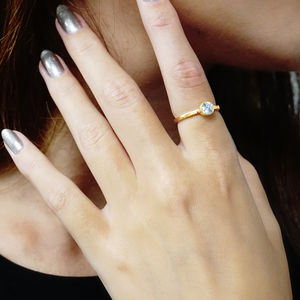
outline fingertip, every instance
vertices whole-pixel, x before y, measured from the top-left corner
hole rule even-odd
[[[55,26],[59,34],[62,38],[66,35],[68,34],[63,30],[63,29],[58,20],[59,19],[55,19]]]
[[[59,5],[57,8],[57,14],[56,12],[57,17],[55,21],[55,25],[58,32],[62,38],[63,38],[69,35],[72,35],[80,31],[84,28],[88,26],[84,19],[78,14],[69,9],[67,6],[63,5]]]
[[[2,138],[5,144],[7,150],[9,150],[9,153],[12,154],[12,153],[15,154],[15,155],[20,153],[24,147],[24,144],[22,140],[20,135],[15,131],[8,129],[3,129],[1,133]]]
[[[2,139],[3,137],[4,144],[9,153],[15,162],[18,161],[24,161],[29,153],[36,150],[37,148],[24,134],[18,131],[9,129],[3,129],[1,133]]]
[[[42,65],[45,70],[46,71],[48,76],[53,77],[60,77],[65,71],[65,69],[62,63],[62,59],[59,59],[57,55],[56,55],[52,52],[48,50],[43,50],[40,56]]]

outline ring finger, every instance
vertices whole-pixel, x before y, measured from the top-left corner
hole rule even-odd
[[[168,0],[146,1],[138,1],[139,6],[145,27],[149,36],[158,60],[161,69],[168,94],[173,115],[177,117],[188,112],[198,109],[201,103],[207,101],[215,104],[215,100],[204,71],[196,55],[190,45],[181,26],[178,16],[174,8]],[[224,147],[234,148],[231,138],[225,125],[218,112],[207,118],[201,116],[193,117],[179,123],[179,132],[183,143],[187,149],[198,150],[210,143],[213,148],[224,150]]]
[[[40,71],[46,83],[50,93],[53,99],[56,103],[69,127],[70,130],[85,160],[99,185],[106,199],[116,198],[121,199],[130,191],[132,183],[135,183],[135,173],[130,160],[124,149],[107,121],[99,112],[89,99],[84,90],[76,79],[68,69],[62,60],[49,51],[43,51],[41,58],[43,64],[40,64]]]

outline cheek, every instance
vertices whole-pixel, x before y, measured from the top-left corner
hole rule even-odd
[[[300,46],[300,19],[297,14],[300,10],[300,1],[293,0],[277,1],[239,0],[233,1],[225,0],[221,1],[213,0],[189,0],[185,1],[183,6],[183,1],[175,0],[175,6],[179,14],[187,35],[192,45],[202,61],[212,64],[220,63],[255,69],[296,70],[300,70],[300,51],[298,50]]]

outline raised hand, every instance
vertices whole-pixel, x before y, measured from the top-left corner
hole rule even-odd
[[[239,157],[230,135],[218,110],[209,116],[196,115],[178,122],[178,126],[181,142],[177,146],[171,139],[133,79],[115,62],[95,35],[81,17],[73,15],[65,6],[59,6],[57,28],[69,53],[92,91],[105,115],[101,114],[88,98],[84,90],[61,59],[48,51],[43,52],[40,70],[51,94],[62,114],[87,164],[104,194],[107,204],[101,211],[69,179],[58,172],[42,153],[21,133],[4,130],[3,135],[8,149],[18,168],[34,185],[74,238],[103,282],[111,296],[114,300],[195,299],[252,299],[271,300],[292,299],[287,264],[280,231],[256,172],[249,163]],[[197,109],[202,102],[216,104],[204,72],[185,36],[174,8],[168,0],[144,1],[138,0],[139,9],[159,63],[169,98],[171,109],[175,119]]]

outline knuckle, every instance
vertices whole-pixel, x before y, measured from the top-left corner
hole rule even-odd
[[[66,205],[67,203],[72,197],[69,191],[66,187],[55,187],[54,189],[50,191],[50,193],[48,197],[48,201],[55,212],[61,211]]]
[[[214,182],[217,184],[219,192],[223,194],[225,198],[231,197],[232,192],[235,187],[237,181],[236,178],[240,178],[241,174],[240,173],[240,168],[238,163],[237,154],[233,151],[225,150],[221,153],[218,151],[212,150],[209,155],[209,157],[205,160],[202,161],[207,170],[207,179],[214,178]]]
[[[59,100],[63,100],[67,97],[70,97],[74,92],[74,83],[73,85],[72,82],[69,84],[61,84],[58,86],[56,88],[53,92],[54,95],[53,95],[55,99]]]
[[[231,166],[238,166],[238,158],[237,153],[235,150],[235,149],[230,148],[228,149],[224,149],[224,151],[220,152],[220,151],[213,153],[215,154],[213,158],[216,164],[217,165],[221,163],[227,170],[231,170],[229,169],[233,167]]]
[[[233,166],[239,167],[238,166],[238,161],[237,152],[232,148],[226,148],[225,145],[221,152],[218,148],[217,150],[214,144],[213,146],[209,147],[209,145],[206,149],[208,153],[206,159],[204,161],[205,165],[210,165],[212,170],[216,171],[217,170],[223,171],[226,173],[230,170],[232,170]]]
[[[34,173],[36,173],[37,170],[40,169],[40,168],[42,164],[41,160],[39,158],[35,158],[35,159],[28,161],[25,163],[22,169],[22,174],[27,178],[31,178]]]
[[[85,39],[83,42],[79,43],[78,42],[72,45],[72,47],[71,52],[72,52],[81,56],[83,55],[84,56],[88,55],[89,52],[93,50],[93,48],[99,44],[99,41],[96,39],[95,39],[92,38],[87,41]]]
[[[142,96],[140,91],[136,85],[131,79],[122,77],[116,80],[105,83],[103,90],[103,95],[105,100],[109,106],[115,109],[122,109],[130,107],[138,101],[142,99]]]
[[[182,180],[178,182],[178,180],[173,180],[173,182],[168,183],[167,187],[161,191],[162,198],[163,203],[167,210],[173,214],[175,214],[179,213],[179,215],[183,213],[183,212],[187,212],[189,208],[191,195],[190,185],[188,182],[184,182],[184,180]]]
[[[175,85],[181,88],[195,88],[204,85],[206,82],[206,77],[204,72],[199,63],[195,62],[187,61],[182,61],[178,63],[171,69],[171,77],[173,80]]]
[[[155,12],[154,17],[152,23],[152,27],[155,29],[163,29],[172,26],[174,18],[172,14],[167,12],[159,7],[155,7],[154,5]]]
[[[131,264],[129,260],[128,253],[127,255],[126,251],[120,251],[118,248],[118,256],[117,254],[115,258],[114,256],[114,261],[115,269],[118,273],[122,274],[126,274],[128,275],[132,272],[132,268]]]
[[[108,129],[103,123],[98,122],[95,122],[88,124],[80,128],[80,138],[81,144],[84,149],[95,149],[97,150],[104,146],[103,145],[103,140],[106,136],[107,135],[109,130]]]

